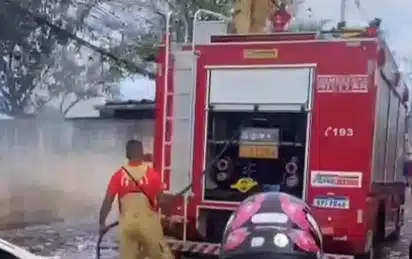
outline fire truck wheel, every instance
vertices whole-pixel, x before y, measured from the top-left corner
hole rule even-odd
[[[401,217],[400,211],[398,211],[397,216],[396,223],[395,221],[396,227],[396,228],[394,232],[387,237],[387,241],[391,242],[395,242],[399,240],[401,235],[401,227],[399,223],[400,223]]]
[[[380,247],[382,241],[383,243],[384,239],[384,233],[385,221],[384,204],[380,204],[375,223],[375,228],[373,233],[372,242],[369,252],[361,254],[356,255],[355,258],[358,259],[379,259],[380,257],[381,252]]]
[[[374,247],[371,247],[371,251],[370,249],[368,256],[369,258],[367,259],[375,259],[376,257],[374,251],[375,251]]]
[[[381,251],[380,250],[380,243],[384,241],[385,215],[385,209],[384,204],[380,204],[376,221],[376,225],[375,228],[372,242],[372,246],[368,254],[368,259],[378,259]]]
[[[381,258],[379,256],[380,252],[379,249],[379,245],[375,244],[377,243],[373,241],[373,243],[370,249],[367,253],[355,256],[356,259],[377,259]]]
[[[380,259],[379,254],[378,256],[379,252],[378,254],[375,249],[372,246],[371,249],[368,253],[359,254],[355,255],[354,259]]]

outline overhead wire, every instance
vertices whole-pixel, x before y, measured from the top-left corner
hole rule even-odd
[[[35,20],[38,23],[42,25],[46,25],[50,28],[58,33],[62,34],[70,39],[75,41],[81,45],[89,48],[103,56],[109,58],[117,63],[117,64],[125,66],[127,69],[137,73],[148,77],[151,79],[155,79],[155,74],[143,66],[137,64],[129,60],[119,57],[107,50],[101,47],[97,46],[82,38],[62,27],[54,23],[44,16],[36,13],[27,8],[23,7],[21,4],[16,1],[12,0],[3,0],[7,3],[17,11],[21,13],[29,16]],[[94,2],[99,2],[98,0]]]

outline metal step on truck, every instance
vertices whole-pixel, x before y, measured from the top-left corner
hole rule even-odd
[[[405,136],[405,125],[409,96],[409,91],[385,41],[375,27],[352,30],[305,32],[288,32],[244,35],[227,33],[229,19],[219,14],[200,9],[195,16],[192,43],[174,43],[168,30],[165,44],[159,48],[156,99],[156,122],[154,144],[154,165],[161,171],[166,190],[173,193],[192,183],[192,190],[183,197],[173,214],[183,218],[183,223],[164,231],[171,236],[169,243],[178,256],[218,256],[222,233],[229,217],[240,201],[252,194],[264,191],[281,191],[300,197],[310,204],[322,230],[326,253],[325,258],[336,259],[374,258],[380,242],[392,237],[397,239],[403,222],[404,186],[403,171]],[[197,18],[203,14],[217,17],[218,21],[201,21]],[[206,167],[217,157],[213,165]]]

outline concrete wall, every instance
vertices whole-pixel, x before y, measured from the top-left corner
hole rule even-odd
[[[27,224],[48,222],[55,219],[74,220],[97,217],[97,212],[108,181],[112,173],[124,162],[124,144],[128,139],[133,137],[142,139],[145,145],[146,151],[152,151],[152,143],[153,121],[149,120],[138,121],[128,120],[101,120],[97,119],[87,120],[36,120],[0,120],[0,228]]]

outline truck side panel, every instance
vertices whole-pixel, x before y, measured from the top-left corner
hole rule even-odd
[[[362,84],[368,85],[368,92],[362,93],[322,93],[318,92],[318,106],[316,111],[319,118],[317,126],[321,130],[318,136],[320,157],[317,166],[322,170],[338,170],[352,172],[360,172],[368,174],[370,170],[370,156],[372,148],[374,119],[374,105],[373,107],[375,90],[370,76],[365,71],[361,76]],[[360,187],[368,186],[369,182],[368,177],[362,177],[362,183]],[[348,77],[357,76],[349,72]],[[318,76],[318,86],[324,83],[319,80]],[[367,61],[366,59],[362,61],[366,65]]]
[[[378,91],[377,95],[376,112],[376,127],[375,131],[374,154],[372,180],[374,182],[383,182],[385,178],[386,158],[386,145],[388,126],[390,105],[390,100],[391,90],[385,83],[380,75],[379,71],[376,71],[377,75],[377,83],[376,81]]]
[[[365,213],[366,199],[370,184],[371,165],[372,157],[376,93],[376,87],[374,81],[374,62],[376,58],[376,44],[370,44],[363,48],[361,53],[354,54],[356,50],[348,56],[341,55],[339,58],[343,63],[358,64],[358,69],[347,67],[346,71],[329,75],[318,75],[317,86],[317,105],[314,117],[314,127],[318,127],[318,135],[314,136],[317,142],[317,152],[312,149],[311,154],[317,154],[317,160],[312,159],[312,168],[309,186],[309,202],[312,206],[321,224],[322,230],[325,234],[325,242],[328,248],[338,251],[345,248],[340,248],[341,240],[349,240],[352,252],[363,253],[365,248],[364,244],[366,231],[363,217]],[[348,206],[344,209],[338,209],[321,207],[316,203],[319,199],[327,197],[333,199],[340,199],[347,200]],[[351,82],[352,86],[357,84],[358,88],[336,90],[336,85],[346,85],[341,82]]]
[[[375,207],[375,213],[370,215],[370,228],[376,232],[381,233],[387,236],[396,231],[402,223],[401,216],[403,212],[401,208],[404,202],[403,166],[404,160],[404,139],[406,112],[406,107],[403,102],[403,92],[405,89],[403,83],[397,79],[397,66],[391,54],[387,48],[381,48],[380,53],[383,58],[381,63],[376,72],[378,91],[378,100],[376,106],[377,107],[375,136],[372,186],[370,200],[374,201],[373,207]],[[381,225],[379,222],[385,222]]]
[[[406,86],[401,79],[394,57],[382,41],[378,49],[379,57],[378,61],[379,65],[376,71],[376,75],[378,90],[378,101],[376,105],[378,113],[376,118],[377,124],[377,131],[376,140],[374,148],[375,155],[374,160],[373,180],[377,185],[373,186],[379,188],[380,183],[392,183],[404,180],[396,174],[399,162],[399,156],[403,155],[404,149],[399,150],[395,147],[399,144],[399,133],[404,139],[405,123],[399,125],[399,121],[404,121],[406,114],[404,111],[406,107],[404,103],[403,97]],[[373,193],[378,193],[381,191],[373,189]],[[379,150],[384,152],[378,152]]]
[[[404,166],[406,155],[406,150],[405,143],[406,145],[405,137],[406,129],[405,124],[407,119],[406,117],[407,113],[407,109],[404,105],[400,105],[399,110],[397,134],[397,140],[396,144],[397,148],[396,159],[396,168],[395,181],[398,182],[402,182],[405,180],[404,177]]]
[[[399,97],[395,93],[392,89],[390,92],[389,109],[389,118],[387,121],[387,127],[386,146],[385,151],[386,155],[386,159],[385,163],[386,163],[384,175],[384,181],[390,183],[395,181],[395,171],[396,149],[396,143],[398,114],[400,103]]]

